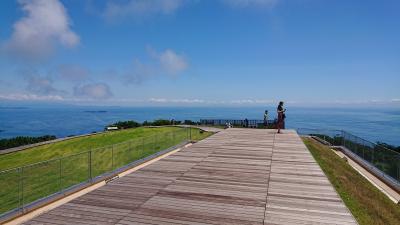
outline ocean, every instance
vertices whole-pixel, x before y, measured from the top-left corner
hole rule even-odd
[[[117,121],[130,120],[141,122],[146,120],[151,121],[155,119],[168,119],[183,120],[188,119],[196,121],[203,119],[263,119],[264,110],[269,110],[271,119],[276,117],[275,107],[158,107],[122,107],[64,106],[30,107],[4,107],[0,108],[0,138],[8,138],[18,136],[30,136],[53,135],[60,137],[90,133],[96,131],[102,131],[107,125]],[[332,108],[288,107],[287,111],[286,127],[294,129],[301,128],[336,129],[342,129],[370,141],[379,141],[394,145],[400,145],[400,109],[366,108]]]

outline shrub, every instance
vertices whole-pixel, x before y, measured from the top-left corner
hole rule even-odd
[[[14,138],[6,139],[0,139],[0,150],[2,150],[10,148],[17,147],[25,145],[34,144],[36,143],[48,141],[56,139],[56,136],[52,135],[46,135],[42,136],[36,137],[23,136],[19,136]]]

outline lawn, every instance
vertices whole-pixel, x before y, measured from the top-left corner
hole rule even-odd
[[[207,132],[202,132],[198,129],[192,128],[190,133],[188,129],[176,127],[144,128],[140,128],[109,132],[91,136],[72,139],[4,155],[0,155],[0,170],[25,166],[21,169],[11,169],[6,172],[0,172],[0,214],[12,209],[20,207],[22,204],[26,204],[72,186],[86,181],[92,178],[121,167],[137,160],[188,140],[191,134],[192,140],[197,141],[209,136],[213,133]]]
[[[329,149],[328,147],[321,144],[310,138],[303,138],[303,140],[313,156],[329,179],[346,205],[350,210],[360,225],[368,225],[372,224],[377,225],[396,225],[400,224],[400,206],[395,204],[375,187],[370,183],[342,159]]]

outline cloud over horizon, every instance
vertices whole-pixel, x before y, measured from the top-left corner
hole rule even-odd
[[[143,61],[135,58],[133,62],[129,69],[124,73],[123,80],[129,84],[140,84],[146,80],[154,77],[167,75],[172,76],[177,76],[184,72],[189,66],[187,59],[183,54],[177,53],[171,49],[167,49],[163,51],[159,52],[148,46],[147,51],[150,57],[150,61]]]
[[[71,21],[63,4],[58,0],[19,0],[18,2],[22,9],[25,15],[13,24],[13,32],[9,40],[5,41],[2,47],[6,54],[20,59],[29,60],[37,60],[46,58],[52,54],[57,46],[58,44],[68,48],[74,47],[78,45],[80,40],[79,36],[73,31],[71,29]]]
[[[91,84],[87,84],[74,87],[74,96],[82,98],[94,99],[98,100],[107,99],[111,98],[113,95],[110,88],[107,84],[103,83],[93,83]]]

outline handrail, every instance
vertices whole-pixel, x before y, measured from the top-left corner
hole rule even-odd
[[[400,153],[394,150],[373,142],[364,139],[343,130],[316,129],[310,128],[298,128],[297,131],[300,134],[315,135],[316,137],[321,138],[337,147],[342,149],[345,153],[350,155],[357,162],[361,165],[368,165],[367,167],[371,172],[397,190],[400,190]]]
[[[69,155],[0,171],[0,212],[0,221],[13,213],[24,213],[25,208],[55,194],[63,193],[71,187],[81,184],[94,182],[94,181],[126,166],[151,156],[170,148],[173,146],[177,146],[191,141],[191,127],[165,132],[160,132],[131,140]]]
[[[51,159],[38,162],[29,164],[22,166],[14,167],[3,170],[0,171],[0,173],[7,172],[13,170],[25,168],[47,163],[60,160],[60,159],[64,159],[66,158],[75,156],[91,152],[92,151],[96,151],[102,149],[103,149],[117,145],[133,142],[133,140],[127,140],[129,141],[120,142],[118,143],[95,148],[84,151],[74,154],[64,156]],[[157,134],[153,134],[148,136],[138,137],[138,139],[148,138],[159,135],[160,134],[167,134],[177,132],[175,131],[170,131],[168,132],[162,132]]]
[[[302,130],[306,130],[321,131],[338,132],[342,132],[352,136],[366,142],[370,143],[370,144],[378,146],[383,148],[396,154],[399,154],[400,156],[400,153],[392,149],[386,147],[380,144],[372,142],[363,138],[350,133],[344,130],[332,129],[328,129],[310,128],[297,128],[297,132],[300,133],[302,133],[298,131]]]

